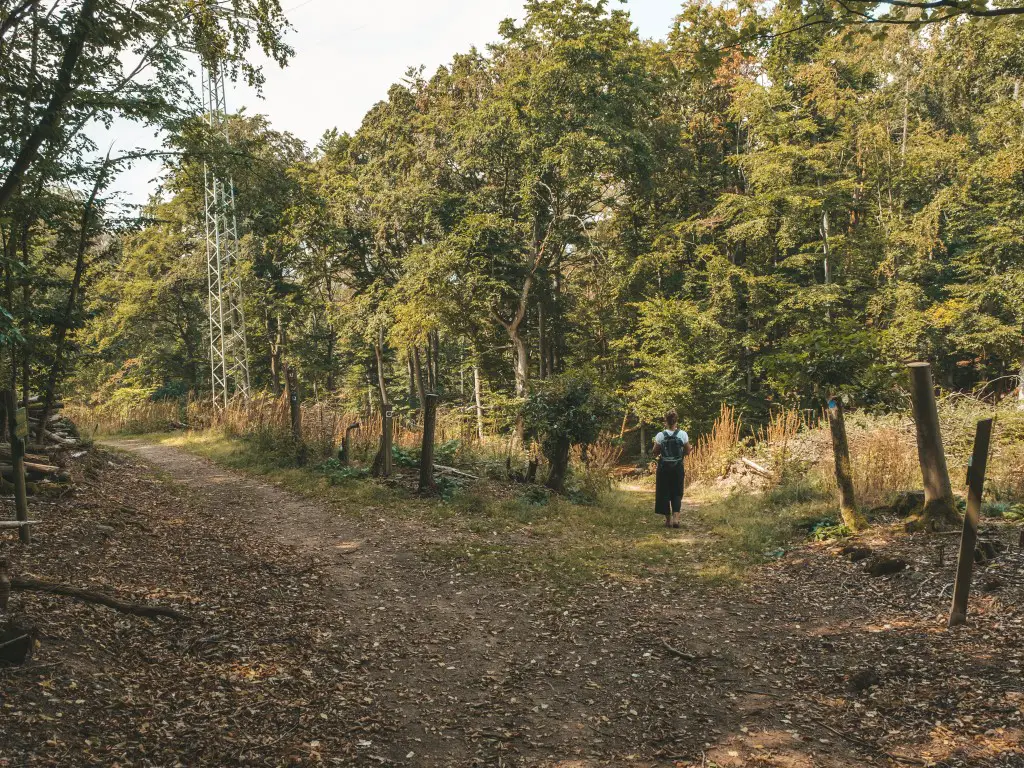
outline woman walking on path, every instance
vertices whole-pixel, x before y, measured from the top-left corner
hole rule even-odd
[[[678,428],[678,414],[674,409],[665,414],[666,429],[656,434],[653,454],[657,459],[655,513],[664,515],[666,519],[665,526],[679,528],[681,505],[684,487],[684,458],[689,452],[689,440],[686,432]]]

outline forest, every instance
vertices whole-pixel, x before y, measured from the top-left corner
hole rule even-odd
[[[696,433],[709,428],[724,401],[761,423],[774,405],[818,409],[826,395],[840,391],[860,408],[885,409],[900,401],[905,361],[930,360],[941,388],[1003,397],[1016,388],[1024,361],[1024,238],[1021,187],[1024,176],[1024,45],[1018,20],[942,19],[904,25],[856,25],[838,7],[687,4],[663,41],[639,40],[626,12],[601,3],[529,3],[522,24],[506,23],[489,50],[459,53],[435,73],[413,69],[370,110],[354,135],[330,131],[312,148],[253,114],[231,116],[229,152],[188,118],[168,140],[168,177],[138,221],[104,222],[101,194],[94,197],[83,234],[80,199],[46,188],[47,206],[69,208],[61,235],[57,217],[4,227],[10,261],[26,247],[30,272],[56,267],[57,285],[25,293],[9,288],[11,321],[26,340],[10,346],[30,379],[45,379],[54,359],[71,374],[67,390],[102,403],[129,403],[210,390],[201,217],[203,160],[214,152],[235,185],[242,242],[248,343],[253,388],[280,394],[286,369],[294,369],[306,397],[359,401],[370,397],[415,412],[427,390],[460,407],[472,406],[475,376],[495,429],[514,421],[518,402],[544,381],[585,376],[617,404],[615,419],[655,423],[673,405]],[[67,342],[56,340],[73,252],[84,233],[88,256]]]
[[[625,1],[526,0],[520,16],[500,22],[487,45],[456,50],[434,71],[414,62],[350,132],[325,124],[315,145],[279,128],[256,107],[223,109],[215,82],[239,82],[261,94],[268,68],[290,64],[294,29],[279,0],[0,0],[0,434],[0,712],[0,765],[400,765],[546,768],[808,766],[1020,766],[1023,759],[1024,451],[1024,7],[1011,0],[686,0],[660,37],[642,36]],[[658,471],[650,453],[671,409],[688,435],[681,532],[651,515]],[[160,163],[143,205],[124,205],[118,181],[141,161]],[[132,123],[156,135],[154,147],[105,146],[97,137]]]

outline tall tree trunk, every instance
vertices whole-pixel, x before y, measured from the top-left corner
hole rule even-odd
[[[550,489],[559,493],[563,493],[568,469],[570,446],[569,439],[564,437],[559,439],[554,448],[553,454],[548,457],[550,464],[550,469],[546,485]]]
[[[269,360],[270,366],[272,391],[275,397],[280,397],[283,391],[282,386],[282,355],[285,342],[285,330],[279,315],[275,318],[268,318],[268,327],[270,338],[270,355]]]
[[[32,291],[31,286],[31,281],[28,275],[30,268],[31,258],[29,243],[30,226],[27,221],[22,231],[22,262],[25,272],[21,280],[22,286],[22,328],[27,331],[30,323],[30,312]],[[21,358],[22,392],[22,404],[24,408],[28,408],[30,396],[31,354],[28,343],[23,348]]]
[[[427,388],[424,381],[423,374],[423,368],[418,347],[414,346],[412,359],[415,384],[418,395],[418,404],[421,409],[424,407]]]
[[[336,335],[333,330],[329,334],[328,340],[326,365],[327,371],[325,384],[329,395],[333,394],[336,389],[336,377],[334,367],[334,361],[336,342]]]
[[[378,392],[380,403],[382,423],[382,433],[379,449],[373,463],[372,474],[376,477],[389,477],[392,469],[391,444],[392,430],[392,415],[384,369],[384,333],[382,328],[378,333],[378,337],[374,345],[374,350],[376,363]]]
[[[508,330],[514,349],[514,361],[515,389],[517,397],[524,398],[529,394],[529,351],[527,343],[518,328]]]
[[[408,383],[408,398],[410,405],[415,405],[420,402],[417,398],[417,387],[415,371],[413,359],[413,354],[410,350],[406,356]]]
[[[476,416],[478,439],[482,442],[484,439],[484,418],[482,402],[482,385],[479,366],[475,364],[473,368],[474,382],[474,396]]]
[[[431,348],[431,365],[430,388],[431,392],[437,393],[439,389],[440,371],[440,357],[441,357],[439,332],[435,330],[429,333],[429,341]]]
[[[39,151],[44,143],[56,137],[66,104],[74,90],[74,73],[95,22],[94,18],[98,0],[84,0],[73,29],[64,50],[50,99],[39,120],[18,151],[10,168],[0,187],[0,211],[5,210],[9,201],[20,186],[26,173],[37,159]]]
[[[75,309],[78,303],[85,266],[85,258],[91,238],[91,230],[97,197],[105,182],[110,163],[109,153],[99,171],[89,197],[83,209],[76,251],[76,260],[72,282],[61,319],[54,328],[53,335],[54,356],[47,379],[44,394],[44,404],[37,433],[37,441],[42,444],[45,429],[54,403],[57,383],[63,367],[67,335],[73,323]]]
[[[433,476],[436,415],[439,396],[432,392],[427,395],[424,402],[423,417],[423,430],[421,452],[419,484],[418,489],[420,493],[437,492],[437,486]]]
[[[821,233],[823,241],[824,280],[825,285],[830,285],[832,281],[832,271],[830,245],[829,239],[830,233],[828,213],[827,211],[822,214]]]
[[[1022,357],[1020,365],[1018,388],[1018,400],[1021,408],[1024,408],[1024,357]]]
[[[546,320],[544,311],[543,302],[538,302],[538,337],[539,377],[542,381],[547,378],[549,374],[547,362],[548,348],[547,350],[548,343],[546,329]]]

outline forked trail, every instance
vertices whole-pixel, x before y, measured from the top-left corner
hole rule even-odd
[[[457,561],[439,555],[446,543],[444,530],[389,520],[385,510],[363,510],[356,516],[229,471],[172,447],[125,439],[114,444],[155,469],[164,482],[154,484],[152,470],[130,462],[107,486],[144,529],[125,524],[118,554],[126,581],[166,584],[167,598],[191,607],[192,623],[167,629],[139,648],[119,651],[123,669],[103,671],[113,688],[135,692],[110,708],[109,736],[123,751],[96,751],[96,763],[120,755],[140,765],[163,765],[172,753],[185,765],[561,766],[565,768],[630,765],[809,766],[891,765],[891,754],[903,755],[902,764],[925,764],[909,749],[931,747],[898,700],[928,681],[906,664],[892,687],[875,688],[871,698],[850,692],[849,674],[926,634],[914,627],[882,632],[872,589],[854,587],[846,600],[835,600],[831,574],[809,562],[777,570],[755,587],[727,592],[691,584],[607,576],[579,588],[555,587],[543,579],[461,572]],[[966,754],[947,765],[991,765]],[[702,532],[692,522],[682,538],[699,541]],[[159,738],[138,735],[139,720]],[[144,494],[144,510],[131,507]]]

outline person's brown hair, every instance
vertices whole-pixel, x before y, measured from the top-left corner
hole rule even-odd
[[[664,417],[665,423],[671,427],[677,426],[678,422],[678,414],[676,410],[672,409],[667,412]]]

